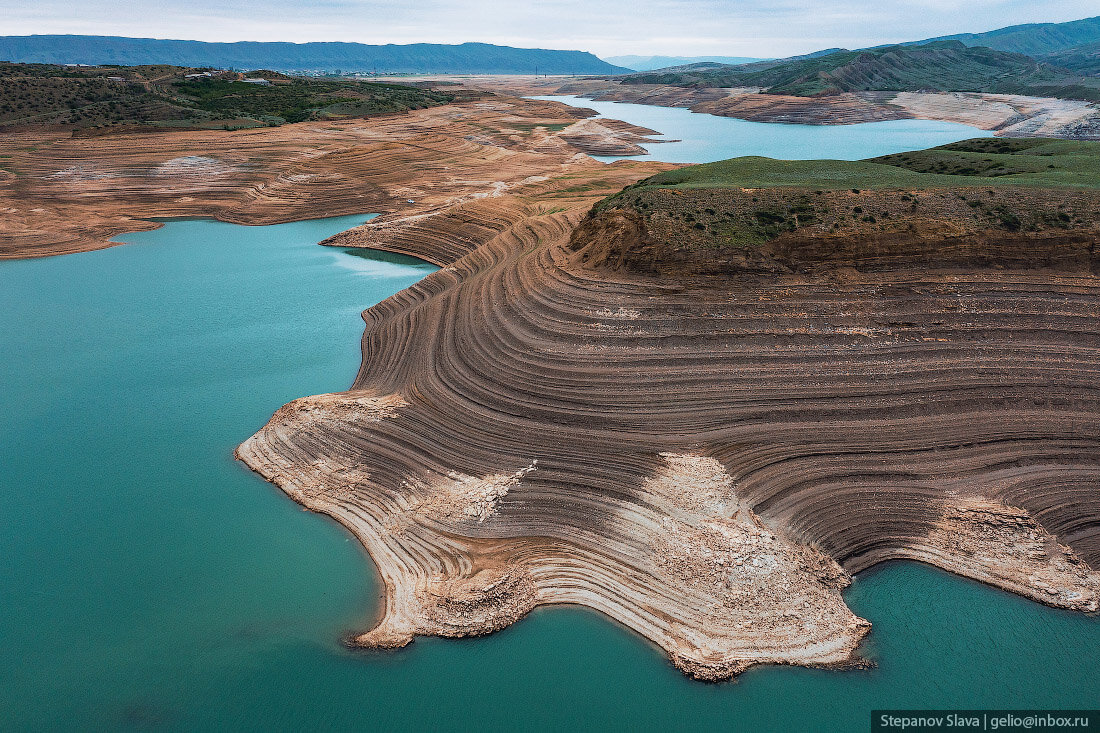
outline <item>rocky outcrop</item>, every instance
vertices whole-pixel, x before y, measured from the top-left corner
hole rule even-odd
[[[794,274],[836,279],[849,272],[1019,270],[1100,276],[1100,194],[1093,190],[1051,189],[1010,186],[997,188],[961,187],[918,191],[898,190],[705,189],[653,188],[634,189],[627,204],[622,197],[586,217],[571,234],[570,246],[584,267],[626,271],[668,279],[701,276],[735,277]]]
[[[590,155],[615,156],[644,155],[647,151],[639,143],[653,144],[661,141],[651,138],[659,133],[650,129],[615,120],[584,120],[565,129],[558,135],[561,139]]]
[[[913,117],[957,122],[995,131],[999,135],[1010,137],[1048,137],[1083,140],[1100,140],[1100,108],[1093,102],[1012,95],[1002,95],[956,92],[952,93],[882,92],[871,92],[860,95],[867,100],[901,109]]]
[[[711,101],[701,101],[691,106],[692,111],[759,122],[822,125],[850,124],[912,118],[912,114],[903,108],[886,102],[878,102],[853,93],[838,94],[812,98],[784,95],[749,93],[733,93],[725,97]]]

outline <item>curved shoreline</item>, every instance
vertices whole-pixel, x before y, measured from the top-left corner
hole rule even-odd
[[[1056,606],[1094,612],[1100,592],[1100,499],[1089,491],[1100,476],[1100,448],[1090,428],[1097,420],[1098,285],[1090,274],[1001,270],[755,277],[726,282],[638,275],[599,258],[600,241],[573,242],[575,229],[593,203],[667,164],[596,163],[539,122],[578,119],[561,105],[500,99],[491,106],[459,105],[388,121],[308,127],[311,145],[302,145],[302,128],[257,132],[257,162],[240,181],[219,174],[227,159],[196,155],[186,135],[164,135],[170,173],[149,202],[140,201],[153,174],[123,175],[129,153],[119,149],[108,167],[68,172],[35,194],[68,207],[68,217],[110,202],[110,215],[63,229],[85,245],[140,211],[212,209],[259,217],[381,199],[392,213],[325,241],[328,245],[372,247],[419,257],[444,268],[364,313],[363,363],[351,392],[295,400],[238,449],[238,457],[305,506],[334,516],[366,545],[387,587],[384,616],[358,639],[365,646],[400,646],[417,634],[464,636],[498,630],[542,603],[579,603],[599,610],[661,646],[684,672],[703,679],[729,678],[753,664],[847,665],[868,628],[842,601],[851,573],[893,558],[917,559]],[[603,233],[629,240],[630,224],[611,221]],[[456,135],[435,132],[442,115],[455,115]],[[226,135],[217,145],[240,145],[240,137]]]
[[[445,268],[365,313],[364,363],[352,391],[291,402],[240,448],[238,456],[297,500],[353,524],[382,570],[387,589],[386,616],[355,645],[401,646],[419,634],[466,636],[497,631],[540,604],[577,603],[595,608],[654,642],[686,673],[702,679],[726,679],[754,664],[848,665],[869,624],[850,613],[839,594],[852,573],[891,559],[914,559],[1062,608],[1095,612],[1100,594],[1096,497],[1086,490],[1100,474],[1100,448],[1086,427],[1100,411],[1100,394],[1078,385],[1095,366],[1097,333],[1083,329],[1100,290],[1093,278],[1072,274],[895,272],[840,282],[801,278],[749,279],[727,294],[704,281],[653,279],[583,266],[569,239],[597,192],[563,199],[554,182],[542,182],[411,222],[367,224],[328,241],[436,258]],[[1079,392],[1073,410],[1028,406],[1019,392],[1035,370],[1048,382],[1044,399],[1058,401],[1071,385]],[[1022,336],[996,345],[988,356],[968,339],[975,320]],[[851,314],[867,288],[882,293],[872,301],[902,324],[884,327],[870,314]],[[1071,323],[1089,346],[1067,350],[1058,334]],[[942,307],[951,300],[967,303],[966,320]],[[1068,301],[1047,325],[1034,315]],[[971,384],[975,368],[1001,377]],[[1000,302],[1013,297],[1017,313],[1004,314]],[[907,401],[927,407],[904,419]],[[791,378],[803,372],[820,375],[808,384]],[[1023,464],[1014,471],[1003,467],[1006,455]],[[1012,355],[1021,347],[1033,354],[1027,363]]]
[[[940,120],[970,125],[1009,137],[1049,137],[1086,140],[1100,140],[1100,106],[1088,102],[1050,98],[968,92],[856,92],[817,97],[802,97],[761,93],[755,88],[692,88],[644,84],[625,85],[610,79],[542,79],[531,77],[501,77],[475,80],[440,76],[432,78],[463,82],[476,89],[522,95],[574,95],[598,101],[613,101],[686,108],[696,112],[760,122],[821,125],[854,124],[889,120],[912,119]]]

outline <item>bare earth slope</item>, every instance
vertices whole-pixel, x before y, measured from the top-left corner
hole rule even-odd
[[[593,197],[548,180],[414,222],[369,225],[337,237],[332,244],[370,246],[421,255],[446,267],[365,313],[364,362],[351,391],[293,401],[237,450],[240,458],[303,504],[345,523],[367,546],[387,586],[385,613],[374,628],[352,639],[361,646],[398,646],[421,634],[459,636],[492,632],[542,603],[580,603],[602,611],[662,646],[677,666],[695,677],[720,680],[757,663],[836,665],[860,663],[854,651],[870,625],[847,609],[840,594],[855,571],[892,558],[914,558],[1061,607],[1095,612],[1100,596],[1100,443],[1095,428],[1100,411],[1100,270],[1094,230],[1042,235],[1046,258],[1034,267],[1017,251],[1035,244],[1022,236],[1003,239],[1004,262],[976,256],[971,231],[918,222],[910,235],[921,257],[913,262],[874,231],[808,239],[810,250],[845,241],[849,248],[807,267],[804,247],[762,245],[775,268],[722,263],[716,272],[696,262],[653,269],[650,223],[627,207],[582,218]]]
[[[566,170],[601,170],[606,167],[581,152],[632,153],[648,131],[615,121],[585,122],[592,113],[558,104],[511,98],[498,98],[367,119],[317,122],[236,131],[206,130],[164,131],[74,138],[68,131],[30,128],[0,137],[0,258],[53,255],[111,246],[108,238],[119,233],[158,227],[146,217],[205,215],[234,223],[263,224],[356,213],[384,212],[393,217],[423,215],[470,197],[497,195],[529,178],[563,174]],[[656,169],[642,166],[636,178]]]

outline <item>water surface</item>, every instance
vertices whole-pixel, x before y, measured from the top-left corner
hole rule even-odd
[[[0,643],[0,729],[467,730],[568,729],[653,730],[866,730],[873,707],[1086,707],[1100,702],[1100,621],[1058,611],[916,564],[895,564],[861,576],[846,596],[854,610],[875,623],[866,652],[879,666],[845,673],[775,667],[750,670],[737,683],[713,685],[686,680],[654,646],[593,612],[578,608],[542,608],[499,634],[468,640],[421,639],[399,652],[352,653],[337,643],[341,633],[365,627],[377,604],[378,584],[360,547],[335,523],[304,510],[232,459],[232,451],[283,403],[299,396],[347,388],[359,367],[360,310],[436,269],[410,258],[319,248],[312,243],[363,220],[344,218],[267,227],[243,227],[209,221],[175,221],[158,231],[123,236],[131,244],[100,252],[0,263],[0,447]]]
[[[811,125],[752,122],[738,119],[691,112],[687,109],[618,102],[599,102],[580,97],[559,95],[533,97],[596,110],[601,117],[617,119],[659,131],[658,139],[679,141],[648,145],[646,155],[626,156],[627,159],[688,163],[702,163],[749,155],[791,160],[812,159],[854,160],[941,145],[969,138],[992,136],[990,132],[966,125],[941,121],[912,119],[840,125]],[[593,156],[607,163],[624,157]]]

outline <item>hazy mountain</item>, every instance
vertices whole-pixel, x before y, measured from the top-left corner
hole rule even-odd
[[[1020,53],[1032,56],[1041,56],[1084,44],[1100,42],[1100,16],[1060,23],[1039,23],[1012,26],[981,33],[968,33],[951,35],[918,41],[906,45],[914,45],[946,40],[957,40],[968,46],[983,46],[1002,51]]]
[[[35,35],[0,37],[0,61],[64,64],[113,64],[122,65],[169,64],[182,66],[251,69],[263,68],[284,71],[332,71],[452,73],[553,74],[615,74],[630,71],[606,62],[587,52],[517,48],[478,43],[451,45],[434,44],[384,45],[332,42],[303,43],[265,42],[211,43],[206,42],[106,36]]]
[[[763,60],[755,57],[715,56],[695,56],[691,57],[669,56],[651,56],[626,55],[604,57],[604,60],[612,64],[637,71],[644,71],[699,63],[740,64]]]
[[[808,96],[858,91],[965,91],[1030,94],[1055,97],[1100,100],[1100,78],[1082,78],[1071,72],[1036,60],[1026,55],[1004,52],[982,47],[969,47],[958,41],[941,41],[918,45],[902,45],[852,51],[843,51],[744,65],[701,69],[667,70],[629,75],[623,78],[624,83],[666,84],[697,87],[759,86],[769,93]]]

